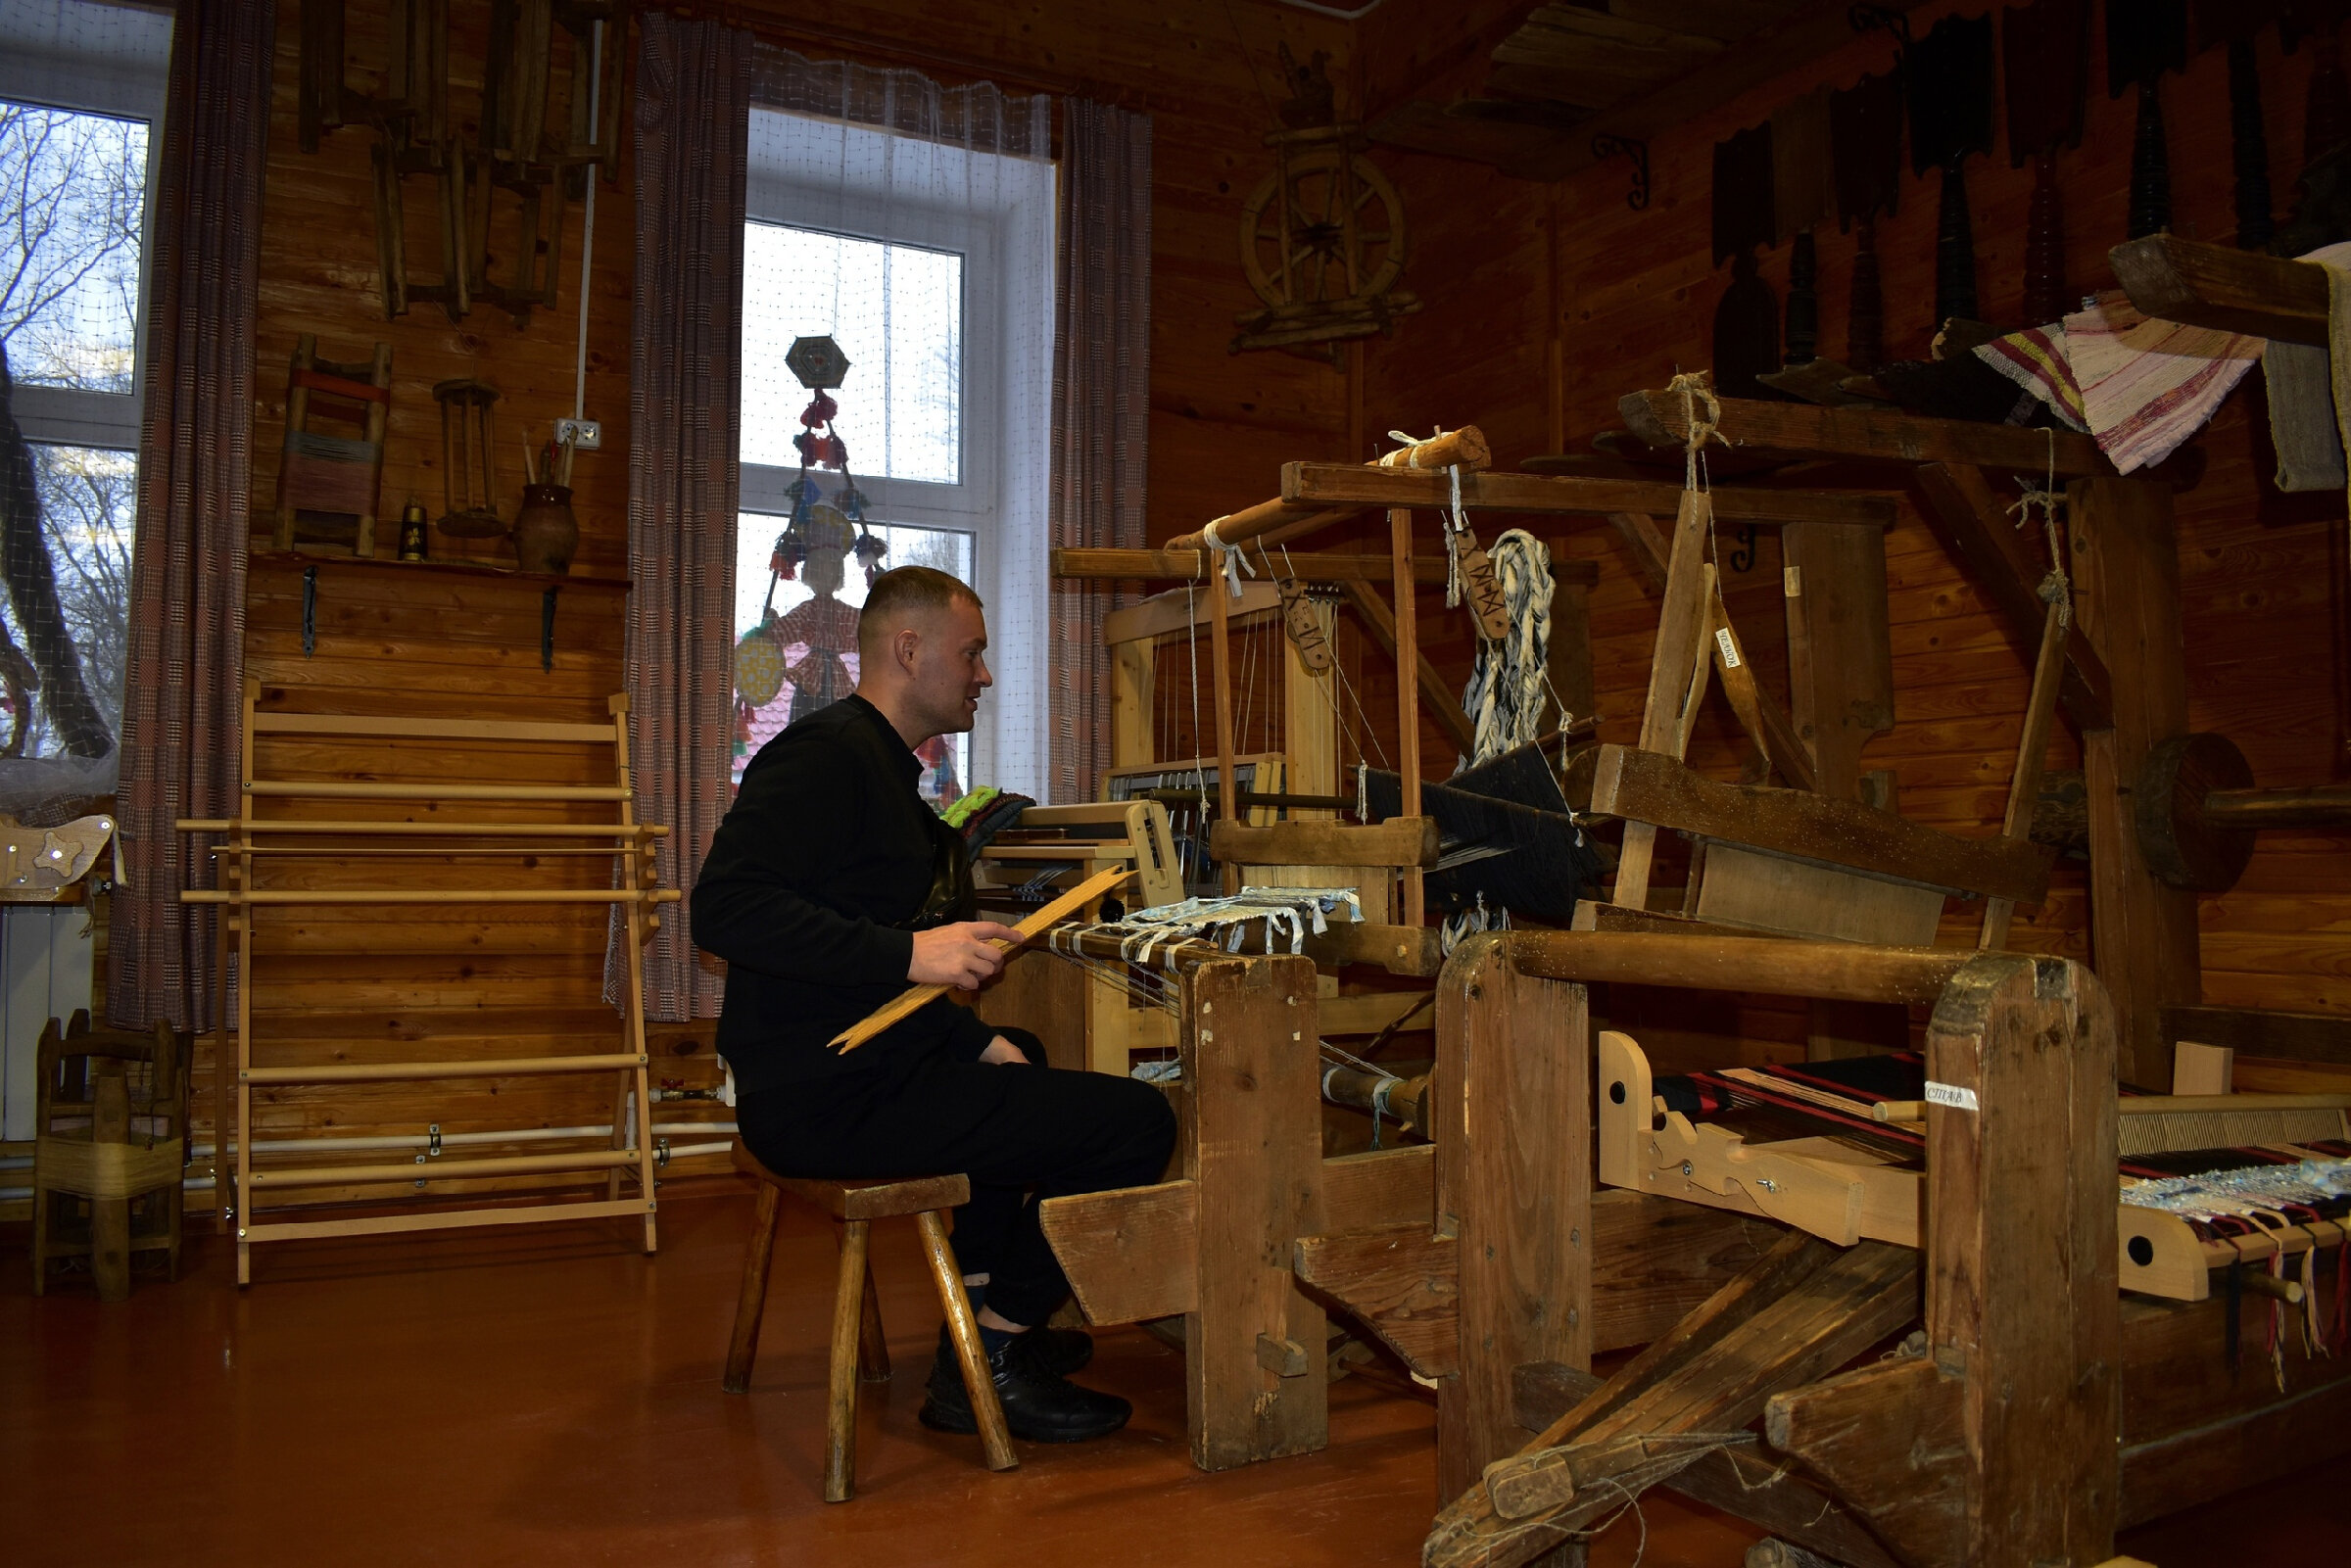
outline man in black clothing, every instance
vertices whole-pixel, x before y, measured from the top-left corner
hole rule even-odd
[[[970,731],[989,677],[982,603],[962,582],[923,567],[903,567],[876,579],[860,616],[857,691],[794,723],[754,756],[706,858],[691,903],[695,941],[730,966],[716,1042],[736,1075],[738,1123],[747,1148],[778,1174],[832,1179],[896,1179],[964,1171],[973,1185],[952,1236],[1010,1429],[1019,1438],[1075,1442],[1116,1431],[1131,1412],[1126,1402],[1066,1381],[1092,1354],[1085,1335],[1039,1327],[1069,1292],[1030,1200],[1158,1181],[1175,1141],[1175,1117],[1160,1091],[1128,1078],[1046,1069],[1034,1035],[991,1028],[974,1011],[942,997],[845,1056],[829,1041],[915,982],[976,989],[1001,968],[1010,927],[975,919],[963,842],[919,796],[916,747],[936,735]],[[967,1391],[943,1332],[921,1419],[943,1431],[976,1432]]]

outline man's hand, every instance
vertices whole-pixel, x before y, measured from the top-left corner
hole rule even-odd
[[[983,1065],[1026,1065],[1029,1061],[1022,1049],[1004,1035],[998,1034],[993,1037],[979,1059]]]
[[[908,979],[917,984],[942,984],[973,992],[1001,970],[1008,954],[991,944],[998,940],[1017,944],[1022,940],[1020,931],[997,922],[978,921],[951,925],[914,934]]]

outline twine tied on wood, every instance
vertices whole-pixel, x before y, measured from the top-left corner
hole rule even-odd
[[[2031,523],[2037,511],[2040,518],[2051,565],[2036,592],[2044,602],[2058,606],[2060,630],[2070,627],[2073,616],[2070,579],[2066,571],[2057,517],[2066,498],[2054,488],[2054,430],[2044,431],[2049,451],[2047,474],[2039,486],[2024,476],[2013,476],[2021,492],[2020,499],[2007,508],[2020,531]]]
[[[1710,386],[1707,371],[1675,374],[1667,386],[1667,393],[1680,395],[1687,429],[1685,490],[1701,489],[1701,450],[1710,440],[1728,447],[1728,441],[1719,434],[1720,403]]]

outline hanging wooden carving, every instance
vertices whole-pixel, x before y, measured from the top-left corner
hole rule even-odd
[[[1265,309],[1239,313],[1231,352],[1275,348],[1336,362],[1337,342],[1391,333],[1395,317],[1420,309],[1415,296],[1396,287],[1406,260],[1406,227],[1401,199],[1384,174],[1362,154],[1368,145],[1358,123],[1338,119],[1323,52],[1302,68],[1284,44],[1279,53],[1294,95],[1278,112],[1285,125],[1266,138],[1276,154],[1276,166],[1245,203],[1239,230],[1243,270]]]

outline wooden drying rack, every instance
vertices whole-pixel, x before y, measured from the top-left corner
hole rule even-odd
[[[178,832],[227,835],[214,850],[220,885],[183,890],[183,903],[225,905],[218,944],[221,1047],[216,1052],[214,1170],[223,1222],[235,1216],[239,1285],[251,1283],[251,1247],[265,1241],[620,1216],[642,1219],[646,1253],[655,1251],[654,1162],[645,1027],[643,944],[659,926],[655,907],[681,895],[655,885],[654,843],[669,831],[634,819],[625,693],[610,696],[608,723],[538,723],[269,712],[259,707],[261,683],[248,678],[244,692],[240,814],[230,819],[179,819]],[[253,910],[264,906],[607,904],[622,912],[627,931],[621,1050],[576,1055],[271,1067],[255,1066],[252,1035]],[[616,1074],[614,1129],[609,1149],[397,1163],[254,1167],[253,1092],[257,1087],[598,1072]],[[262,740],[289,736],[611,747],[614,784],[607,785],[289,780],[256,777],[255,755]],[[498,855],[612,856],[629,869],[616,888],[491,886],[442,890],[373,886],[362,879],[321,888],[256,887],[257,864],[281,858],[390,860]],[[605,1170],[603,1199],[264,1222],[255,1199],[273,1190],[413,1182],[423,1169],[438,1180]],[[455,801],[527,805],[611,804],[616,822],[518,821],[424,822],[359,818],[292,819],[257,815],[261,802],[399,802],[425,809]],[[232,964],[238,977],[233,1022],[227,1001]],[[634,1175],[638,1192],[622,1196],[622,1175]],[[417,841],[353,844],[352,838]]]

